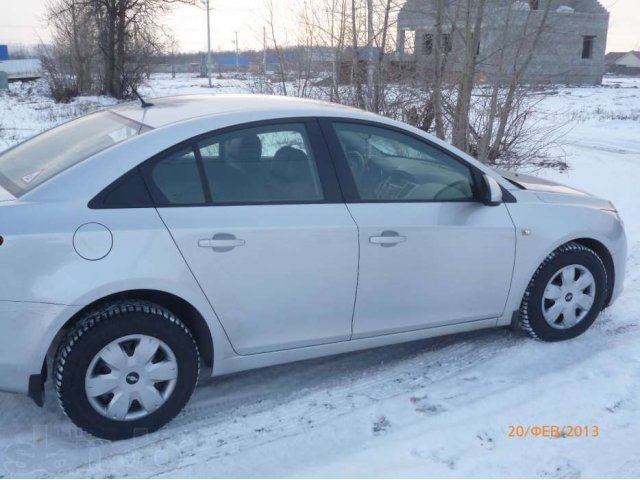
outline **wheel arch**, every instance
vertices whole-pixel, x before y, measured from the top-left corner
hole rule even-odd
[[[517,276],[522,282],[518,288],[512,290],[512,302],[504,312],[510,312],[503,317],[503,325],[509,325],[513,326],[517,324],[520,313],[520,305],[533,277],[540,266],[549,255],[565,245],[572,243],[577,243],[594,251],[601,259],[605,267],[607,278],[607,296],[605,299],[605,305],[608,306],[613,298],[616,276],[615,265],[613,256],[608,247],[601,241],[590,236],[581,236],[579,235],[567,236],[561,239],[547,250],[547,249],[536,252],[538,260],[534,263],[534,259],[527,267],[527,272]]]
[[[566,243],[578,243],[592,250],[600,257],[604,264],[607,275],[607,296],[605,300],[605,307],[610,304],[615,283],[616,275],[613,257],[608,248],[601,242],[592,238],[578,238]]]
[[[187,327],[195,339],[204,367],[213,369],[214,354],[213,337],[210,329],[205,319],[198,309],[189,302],[174,294],[157,290],[137,289],[139,290],[129,290],[111,294],[96,300],[85,306],[77,312],[60,328],[49,349],[49,356],[55,353],[65,334],[90,311],[102,304],[115,301],[140,300],[151,302],[159,305],[169,310],[179,318]]]

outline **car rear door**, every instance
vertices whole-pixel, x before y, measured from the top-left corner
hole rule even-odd
[[[328,153],[315,120],[292,120],[248,125],[214,133],[175,148],[145,166],[144,175],[162,218],[217,314],[235,350],[241,354],[253,354],[347,340],[351,337],[351,326],[357,280],[358,256],[357,228],[343,201]]]
[[[418,137],[384,125],[327,120],[322,122],[324,132],[330,143],[350,211],[359,227],[360,257],[357,299],[354,317],[354,338],[358,338],[495,318],[503,313],[510,286],[515,254],[515,229],[505,205],[490,207],[476,200],[477,179],[469,165]]]

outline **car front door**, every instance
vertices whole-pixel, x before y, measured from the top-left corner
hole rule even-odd
[[[358,252],[357,228],[342,199],[330,159],[316,121],[305,121],[257,124],[214,133],[175,148],[145,166],[144,174],[161,216],[219,318],[235,350],[241,354],[252,354],[347,340],[351,337],[351,325],[357,280]]]
[[[354,338],[358,338],[495,318],[503,313],[510,286],[515,254],[515,229],[505,205],[490,207],[478,201],[478,176],[468,164],[417,136],[382,125],[326,120],[322,124],[336,161],[347,200],[348,207],[359,228],[360,256],[358,289],[354,320]]]

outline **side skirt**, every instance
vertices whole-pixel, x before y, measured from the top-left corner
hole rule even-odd
[[[345,353],[418,340],[483,329],[496,327],[496,318],[487,319],[419,330],[333,343],[309,347],[243,356],[238,355],[226,358],[216,359],[212,376],[218,376],[243,371],[326,356],[330,356]]]

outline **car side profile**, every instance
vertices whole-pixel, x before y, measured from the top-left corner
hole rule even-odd
[[[362,111],[321,102],[270,96],[201,95],[155,99],[152,106],[124,104],[74,120],[0,153],[0,390],[26,394],[42,406],[45,381],[53,381],[63,411],[77,426],[98,437],[115,440],[157,430],[177,415],[188,401],[199,379],[289,362],[483,328],[516,325],[542,341],[566,340],[581,335],[622,292],[627,248],[623,224],[612,203],[571,188],[527,176],[495,171],[442,141],[408,125]]]

